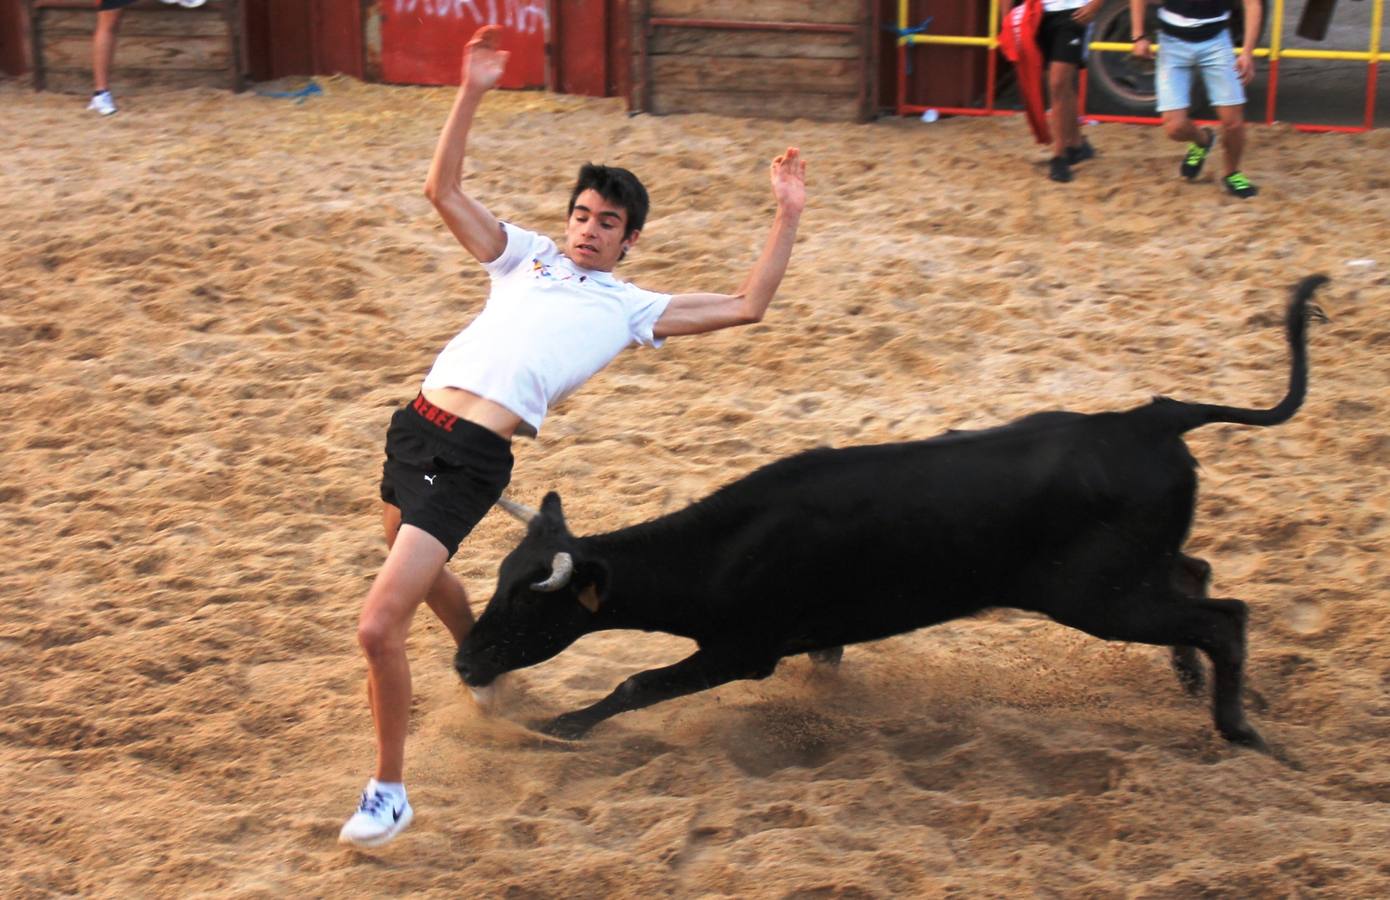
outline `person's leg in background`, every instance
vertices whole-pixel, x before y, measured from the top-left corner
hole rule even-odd
[[[118,111],[109,90],[109,78],[115,51],[116,37],[121,12],[119,8],[103,9],[97,11],[97,23],[93,38],[93,82],[94,92],[88,108],[104,115],[113,114]]]

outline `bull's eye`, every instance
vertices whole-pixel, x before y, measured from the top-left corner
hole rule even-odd
[[[516,588],[518,593],[526,597],[532,597],[539,593],[534,586],[539,583],[544,582],[551,574],[547,568],[537,568],[528,571],[525,576],[517,581]]]

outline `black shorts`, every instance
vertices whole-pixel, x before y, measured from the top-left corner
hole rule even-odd
[[[424,530],[443,544],[452,558],[463,539],[497,501],[509,482],[513,461],[510,441],[475,423],[460,419],[419,397],[393,414],[386,439],[386,457],[380,491],[382,500],[401,509],[401,522]]]
[[[1037,34],[1037,42],[1046,61],[1072,64],[1084,69],[1089,39],[1089,27],[1076,22],[1072,17],[1076,9],[1044,13]]]
[[[137,0],[100,0],[99,10],[113,10],[122,8],[133,4]]]

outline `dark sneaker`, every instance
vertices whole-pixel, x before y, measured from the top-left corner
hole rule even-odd
[[[1092,159],[1097,155],[1093,146],[1083,137],[1081,144],[1073,147],[1068,147],[1066,153],[1067,162],[1071,165],[1075,165],[1081,162]]]
[[[1180,168],[1180,175],[1189,180],[1194,179],[1199,175],[1210,152],[1215,146],[1217,137],[1216,133],[1211,127],[1202,127],[1207,139],[1205,146],[1195,143],[1188,143],[1186,154]]]
[[[1063,183],[1072,181],[1072,175],[1067,156],[1058,156],[1050,159],[1049,168],[1049,178],[1054,181]]]
[[[1226,192],[1242,199],[1248,199],[1255,196],[1258,192],[1258,188],[1241,172],[1236,172],[1222,178],[1222,182]]]

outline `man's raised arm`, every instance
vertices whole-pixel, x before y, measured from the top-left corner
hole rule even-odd
[[[674,295],[653,330],[656,338],[702,333],[760,321],[774,296],[786,271],[805,202],[805,164],[796,148],[790,148],[771,163],[771,178],[777,209],[772,228],[758,260],[736,294],[691,293]]]
[[[500,29],[496,26],[485,26],[477,31],[463,51],[462,81],[449,117],[439,139],[425,186],[425,193],[462,246],[480,262],[487,263],[498,258],[506,247],[506,238],[496,217],[479,202],[462,191],[460,184],[468,134],[476,111],[484,95],[498,83],[510,54],[497,48]]]

